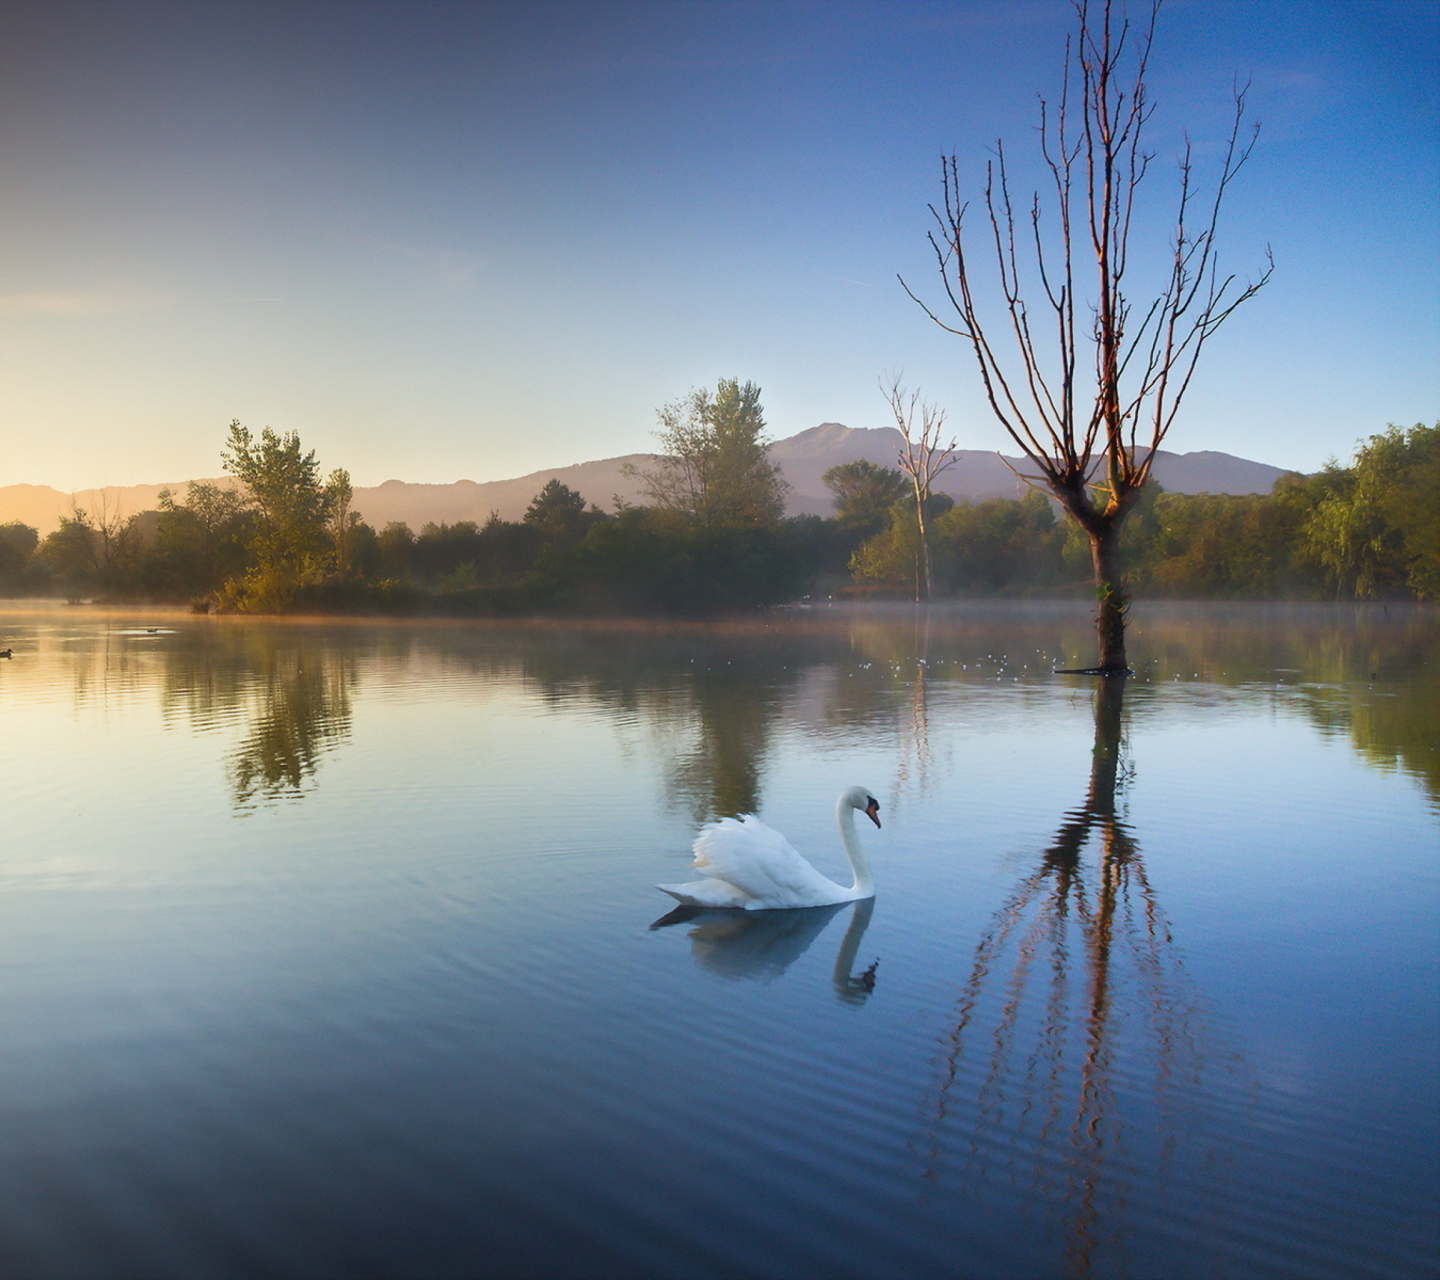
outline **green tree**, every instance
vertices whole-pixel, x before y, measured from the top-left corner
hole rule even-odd
[[[38,530],[16,520],[0,526],[0,591],[17,592],[29,586],[33,573],[36,552],[39,545]]]
[[[582,537],[588,527],[604,515],[593,507],[587,508],[586,499],[578,492],[552,477],[532,500],[523,517],[523,522],[536,528],[550,541],[567,541]]]
[[[540,557],[526,581],[531,603],[567,613],[709,615],[748,611],[796,598],[805,587],[806,571],[788,521],[757,525],[732,524],[708,529],[680,511],[658,508],[625,508],[615,517],[595,523],[580,542],[553,545]]]
[[[898,500],[891,508],[888,527],[864,542],[851,556],[849,566],[852,577],[858,583],[907,590],[918,597],[922,568],[921,522],[909,497]],[[923,503],[923,514],[926,527],[954,506],[953,499],[944,494],[932,494]]]
[[[774,523],[782,517],[787,486],[778,465],[770,461],[759,387],[750,381],[742,385],[735,379],[720,379],[714,394],[703,388],[658,410],[661,430],[656,433],[664,453],[651,470],[628,467],[626,473],[640,480],[650,501],[658,507],[687,515],[706,528]]]
[[[833,466],[822,475],[823,483],[831,490],[838,520],[845,527],[870,536],[880,531],[888,520],[891,508],[908,492],[908,480],[899,471],[864,460],[858,460]]]
[[[1032,491],[1019,499],[999,499],[960,503],[937,517],[933,524],[936,577],[943,591],[970,593],[1015,592],[1056,584],[1065,576],[1061,553],[1065,533],[1057,524],[1052,504],[1042,495]]]
[[[250,519],[244,494],[234,487],[203,482],[189,482],[183,502],[177,502],[171,489],[162,490],[158,498],[159,512],[147,575],[153,587],[165,593],[207,594],[218,591],[229,578],[245,571]]]
[[[241,579],[230,583],[226,590],[236,608],[248,612],[281,612],[290,606],[300,588],[322,576],[323,555],[328,548],[327,526],[331,497],[321,479],[314,451],[304,452],[297,432],[280,436],[266,426],[257,440],[237,419],[232,421],[222,459],[226,470],[237,477],[244,486],[253,521],[249,547],[254,563]]]
[[[1428,428],[1418,423],[1407,431],[1394,425],[1360,445],[1353,468],[1326,467],[1329,491],[1314,507],[1302,531],[1306,547],[1322,567],[1335,593],[1363,598],[1411,593],[1422,599],[1440,599],[1440,426]]]
[[[1182,597],[1269,597],[1284,593],[1291,575],[1292,539],[1285,527],[1285,510],[1268,495],[1175,494],[1160,492],[1155,500],[1149,536],[1130,545],[1137,562],[1136,579],[1148,593]],[[1126,534],[1142,532],[1136,524]]]
[[[413,560],[416,538],[409,526],[403,522],[391,521],[376,536],[379,562],[378,571],[383,578],[395,580],[409,579],[413,570]]]
[[[84,508],[72,507],[71,516],[62,517],[59,527],[46,538],[38,553],[65,583],[76,589],[97,590],[107,596],[117,594],[133,573],[140,548],[139,525],[134,517],[125,518],[116,507],[112,507],[102,492],[97,513],[92,514]]]
[[[324,489],[327,528],[336,573],[343,577],[350,577],[355,571],[355,555],[359,531],[363,523],[361,515],[352,509],[353,489],[349,472],[341,467],[331,472]]]

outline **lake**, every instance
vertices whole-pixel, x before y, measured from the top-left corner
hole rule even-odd
[[[0,900],[0,1272],[9,1277],[1220,1277],[1422,1277],[1440,1269],[1440,617],[1422,607],[1136,606],[1127,681],[1052,674],[1094,652],[1085,605],[805,608],[730,627],[241,620],[0,603],[0,704],[5,744]],[[861,824],[877,885],[874,901],[801,911],[686,913],[653,885],[683,879],[699,823],[755,810],[831,876],[844,880],[834,797],[856,782],[880,800],[883,831]]]

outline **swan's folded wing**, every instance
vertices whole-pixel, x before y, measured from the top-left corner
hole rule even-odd
[[[693,843],[694,867],[706,875],[727,882],[754,898],[776,905],[797,901],[812,902],[817,890],[834,889],[833,885],[816,871],[789,843],[782,834],[751,814],[738,819],[725,818],[704,828]]]

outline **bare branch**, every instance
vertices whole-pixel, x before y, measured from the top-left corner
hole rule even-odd
[[[942,158],[943,206],[930,209],[936,223],[929,237],[953,319],[942,318],[905,288],[936,324],[966,341],[973,353],[992,412],[1036,472],[1025,483],[1043,483],[1090,535],[1102,612],[1112,620],[1110,642],[1102,635],[1102,667],[1123,666],[1123,593],[1113,555],[1118,527],[1137,499],[1194,376],[1203,347],[1224,322],[1270,280],[1273,261],[1247,284],[1217,270],[1216,247],[1221,207],[1232,183],[1251,157],[1258,130],[1244,131],[1247,84],[1233,86],[1234,113],[1217,176],[1206,199],[1198,198],[1189,141],[1180,155],[1170,258],[1150,298],[1132,299],[1128,277],[1134,217],[1153,157],[1143,140],[1154,110],[1146,82],[1160,6],[1157,0],[1133,23],[1112,0],[1074,0],[1077,28],[1066,41],[1060,94],[1053,102],[1040,99],[1040,152],[1054,214],[1035,191],[1028,204],[1029,227],[1018,232],[1006,149],[998,142],[982,188],[998,301],[983,311],[976,298],[977,269],[967,255],[966,210],[955,155]],[[1088,264],[1095,273],[1083,289],[1089,300],[1089,325],[1077,320],[1078,272]],[[1080,404],[1079,367],[1087,359],[1093,368],[1093,399]],[[888,396],[898,420],[918,404]],[[1042,308],[1031,321],[1030,296]]]

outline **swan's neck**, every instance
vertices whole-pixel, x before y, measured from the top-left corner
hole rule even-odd
[[[856,810],[842,797],[837,803],[836,816],[841,842],[853,873],[852,891],[856,897],[867,897],[873,894],[874,886],[871,872],[856,830],[855,819]]]

